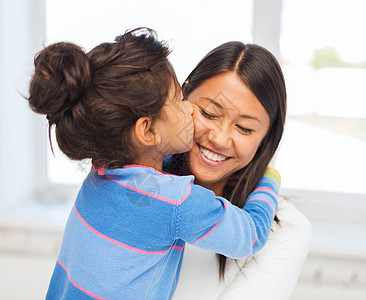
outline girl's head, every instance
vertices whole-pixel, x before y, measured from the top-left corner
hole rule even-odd
[[[35,71],[30,84],[29,105],[35,112],[47,115],[49,126],[55,125],[56,136],[59,147],[70,159],[77,160],[90,158],[96,167],[116,168],[128,163],[135,163],[140,159],[133,146],[132,135],[139,119],[144,118],[147,131],[155,141],[160,139],[154,130],[156,123],[164,121],[168,123],[170,110],[166,106],[171,105],[176,108],[177,119],[190,114],[180,108],[181,92],[174,70],[167,58],[170,52],[165,45],[157,40],[153,31],[148,29],[136,29],[119,36],[114,43],[102,43],[86,54],[78,45],[63,42],[50,45],[35,56]],[[189,150],[190,141],[181,138],[175,145],[176,151]],[[167,150],[157,141],[161,151]]]

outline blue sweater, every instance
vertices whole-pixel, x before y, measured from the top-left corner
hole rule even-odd
[[[262,178],[254,192],[250,195],[244,208],[240,209],[222,197],[218,197],[211,191],[193,184],[194,176],[178,176],[162,173],[150,168],[137,165],[131,165],[116,169],[106,169],[92,170],[82,185],[67,223],[60,252],[48,290],[46,299],[170,299],[173,295],[178,279],[184,251],[185,242],[233,258],[248,258],[262,248],[267,240],[276,210],[279,184],[277,173],[272,169]]]

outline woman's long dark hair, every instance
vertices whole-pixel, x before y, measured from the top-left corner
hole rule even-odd
[[[187,78],[183,85],[184,93],[184,97],[187,99],[190,93],[198,87],[206,80],[223,72],[232,71],[236,73],[240,76],[244,83],[253,93],[265,109],[269,116],[270,120],[270,125],[269,129],[251,162],[246,166],[232,175],[224,188],[222,196],[230,200],[231,203],[239,207],[243,207],[246,199],[260,180],[277,149],[283,133],[286,113],[286,91],[284,79],[281,69],[276,59],[269,51],[262,47],[254,44],[244,44],[240,42],[234,41],[220,45],[207,54],[197,65]],[[172,157],[168,167],[168,171],[179,174],[185,169],[188,164],[185,160],[185,155],[180,154]],[[219,265],[219,274],[220,280],[224,278],[227,257],[217,254]],[[276,221],[279,221],[276,216]]]

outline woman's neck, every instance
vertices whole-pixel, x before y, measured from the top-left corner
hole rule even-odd
[[[196,178],[194,183],[201,186],[214,192],[216,196],[222,196],[223,194],[224,188],[229,178],[223,179],[220,181],[212,183],[210,182],[201,182]],[[185,175],[192,175],[192,171],[190,169],[189,163],[187,163],[183,168],[183,172],[180,174]],[[188,156],[187,158],[188,153],[189,152],[185,153],[185,161],[188,161]]]
[[[196,180],[195,183],[203,187],[213,191],[214,192],[216,196],[222,196],[224,188],[226,184],[226,181],[223,180],[223,181],[212,183],[203,183]]]

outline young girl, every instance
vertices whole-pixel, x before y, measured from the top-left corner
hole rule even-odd
[[[249,257],[262,248],[268,237],[277,206],[279,178],[275,170],[269,170],[249,197],[244,208],[240,209],[211,191],[193,184],[194,176],[176,176],[162,172],[162,161],[167,155],[189,151],[193,144],[192,104],[182,100],[182,94],[173,69],[167,58],[169,51],[167,47],[156,39],[153,32],[148,30],[135,30],[118,37],[116,43],[103,43],[86,54],[76,45],[69,43],[59,43],[48,46],[35,57],[35,71],[30,86],[29,104],[34,111],[46,115],[50,126],[55,125],[57,142],[60,148],[71,160],[92,159],[93,168],[82,185],[67,223],[60,252],[47,294],[47,299],[168,299],[173,295],[178,279],[185,242],[234,258]],[[211,158],[218,163],[233,158],[215,155]]]

